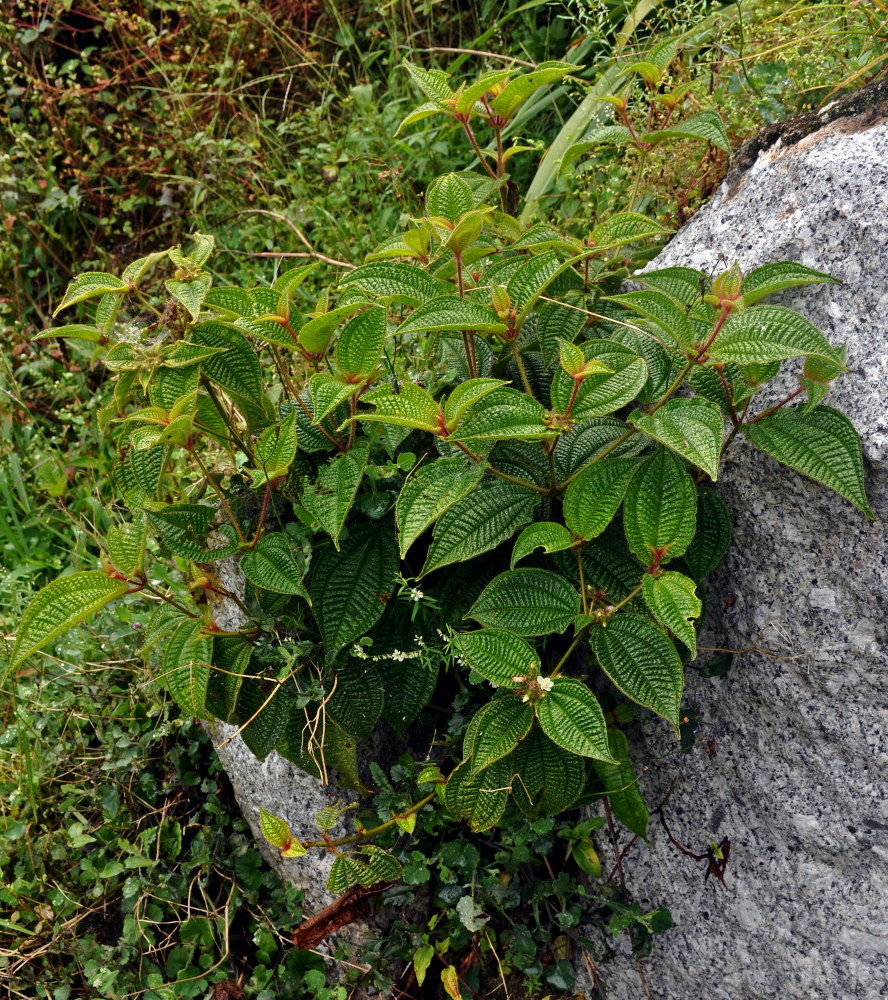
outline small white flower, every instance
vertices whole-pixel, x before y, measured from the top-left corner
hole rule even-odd
[[[522,698],[522,703],[527,703],[529,700],[529,695],[525,694]]]
[[[554,683],[552,677],[541,677],[537,682],[540,690],[544,692],[552,691]]]
[[[391,658],[397,662],[403,661],[406,655],[396,648],[391,654]]]
[[[411,598],[414,602],[418,602],[422,600],[424,596],[424,594],[420,589],[416,588],[411,588],[410,593]]]

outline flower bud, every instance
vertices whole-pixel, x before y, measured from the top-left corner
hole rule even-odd
[[[738,261],[735,261],[732,267],[717,276],[712,283],[712,296],[718,300],[719,304],[723,307],[733,308],[734,304],[741,300],[742,276]]]

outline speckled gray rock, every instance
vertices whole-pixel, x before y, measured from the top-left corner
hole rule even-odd
[[[745,268],[790,258],[841,278],[845,284],[793,291],[782,300],[817,323],[833,343],[847,342],[850,369],[825,401],[848,414],[862,434],[870,504],[880,519],[874,524],[836,495],[790,472],[741,442],[735,442],[720,477],[719,491],[731,509],[735,536],[730,554],[707,588],[711,608],[705,645],[765,649],[777,656],[743,655],[725,678],[707,680],[687,671],[687,698],[696,700],[718,752],[712,760],[703,751],[654,763],[668,747],[658,726],[648,730],[646,797],[657,804],[678,776],[666,813],[673,835],[697,852],[728,834],[733,844],[724,888],[703,878],[705,868],[680,855],[652,822],[653,848],[634,846],[626,860],[627,880],[644,904],[669,906],[678,926],[660,941],[645,971],[656,1000],[785,1000],[874,1000],[888,995],[888,545],[884,520],[888,512],[888,125],[884,104],[865,115],[837,120],[788,147],[779,144],[762,153],[744,173],[730,176],[711,202],[682,229],[651,267],[682,265],[711,269],[721,252]],[[645,995],[630,961],[602,969],[615,1000],[637,1000]],[[795,381],[789,378],[772,396],[778,400]]]

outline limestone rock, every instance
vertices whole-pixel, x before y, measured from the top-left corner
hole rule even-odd
[[[787,258],[840,277],[843,284],[794,289],[781,300],[814,321],[834,344],[847,343],[849,369],[825,401],[849,415],[862,435],[869,501],[879,520],[872,524],[848,502],[736,440],[717,484],[732,513],[735,537],[729,556],[709,582],[709,627],[701,645],[745,649],[753,646],[776,655],[744,654],[725,678],[705,679],[688,669],[686,703],[696,701],[717,754],[676,754],[658,726],[649,727],[647,748],[635,763],[652,765],[641,782],[649,803],[658,803],[678,776],[666,813],[672,834],[697,853],[727,834],[733,843],[724,888],[672,847],[656,821],[652,821],[653,848],[634,845],[624,864],[631,890],[647,906],[668,905],[677,927],[658,941],[645,973],[655,998],[716,1000],[875,998],[888,995],[888,542],[884,520],[888,512],[888,101],[884,89],[862,111],[769,147],[742,173],[734,171],[713,199],[683,228],[650,268],[681,264],[712,270],[721,252],[744,269]],[[645,994],[630,961],[602,969],[614,1000],[635,1000]],[[775,402],[797,383],[789,375],[767,401]],[[667,762],[654,760],[671,749]]]

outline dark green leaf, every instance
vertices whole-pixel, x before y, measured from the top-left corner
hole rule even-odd
[[[529,568],[508,571],[497,576],[484,590],[469,612],[470,616],[485,626],[506,628],[519,634],[529,636],[563,632],[581,610],[580,596],[571,584],[558,574],[545,570]]]

